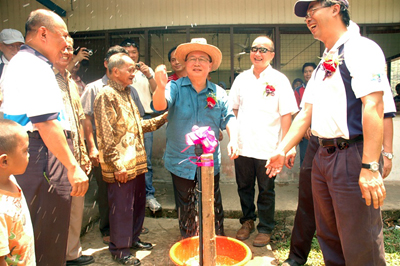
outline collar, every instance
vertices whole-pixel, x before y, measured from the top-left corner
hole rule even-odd
[[[332,48],[332,49],[328,51],[326,47],[323,54],[323,57],[330,53],[332,54],[336,53],[338,49],[341,45],[345,43],[350,39],[351,35],[352,35],[350,31],[347,30],[344,34],[340,37]]]
[[[111,87],[115,89],[116,90],[120,91],[124,91],[130,88],[128,87],[130,86],[124,87],[118,83],[110,79],[109,79],[107,84]]]
[[[53,66],[53,64],[42,54],[30,46],[25,44],[23,45],[22,45],[19,52],[24,52],[29,53],[35,56],[49,64],[52,68]]]
[[[107,85],[108,84],[108,80],[109,80],[108,76],[105,74],[102,78],[101,80],[103,84],[103,87]]]
[[[260,73],[260,77],[259,79],[265,78],[265,77],[269,75],[269,74],[273,69],[273,68],[270,64]],[[255,77],[254,72],[254,65],[252,65],[250,69],[252,75]]]
[[[65,70],[64,75],[57,69],[54,67],[53,66],[53,71],[55,75],[56,75],[60,74],[63,78],[65,75],[65,80],[67,80],[71,78],[71,73],[66,69],[65,68],[64,72]]]
[[[5,58],[4,54],[3,54],[0,59],[2,63],[6,64],[6,65],[10,62]]]
[[[216,85],[208,80],[206,80],[206,85],[205,89],[204,89],[199,93],[202,93],[204,91],[210,91],[210,90],[214,93],[216,93]],[[192,85],[191,80],[187,77],[183,77],[182,79],[181,77],[182,82],[181,86],[189,86],[193,88],[194,89]]]

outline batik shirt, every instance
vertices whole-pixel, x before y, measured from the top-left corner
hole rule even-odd
[[[114,173],[125,168],[128,174],[128,180],[134,179],[137,176],[147,172],[147,160],[144,145],[144,140],[143,133],[154,131],[163,125],[167,121],[161,116],[143,121],[140,117],[139,111],[132,99],[130,95],[130,87],[125,87],[109,79],[108,85],[99,91],[94,103],[94,115],[97,131],[97,138],[101,167],[104,181],[110,183],[115,183]]]

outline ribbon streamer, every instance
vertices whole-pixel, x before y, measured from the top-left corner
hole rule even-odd
[[[188,145],[185,149],[180,152],[184,153],[191,145],[201,144],[203,149],[203,153],[214,153],[215,149],[218,145],[218,141],[215,137],[214,133],[209,126],[201,127],[194,125],[192,128],[192,132],[185,134],[186,144]],[[212,166],[214,165],[213,161],[200,162],[200,157],[195,156],[191,156],[183,161],[187,160],[191,161],[190,162],[199,166]],[[191,160],[196,159],[196,162]],[[179,162],[181,163],[184,161]]]

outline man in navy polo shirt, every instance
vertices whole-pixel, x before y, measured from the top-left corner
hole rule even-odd
[[[66,261],[66,250],[71,202],[71,196],[84,196],[88,188],[88,178],[74,157],[71,128],[64,107],[61,94],[51,65],[58,60],[61,51],[67,48],[66,40],[68,33],[66,25],[62,19],[53,12],[39,9],[30,13],[26,25],[26,43],[10,62],[2,84],[4,91],[4,118],[15,121],[22,125],[29,134],[29,150],[31,158],[25,174],[16,176],[17,180],[24,192],[30,210],[35,236],[35,246],[37,265],[64,265]],[[23,72],[24,78],[20,79]]]
[[[383,92],[388,83],[385,71],[385,58],[381,49],[377,44],[348,30],[350,19],[348,10],[349,4],[347,0],[332,1],[328,0],[311,1],[299,0],[295,6],[295,15],[305,18],[307,26],[315,38],[323,42],[326,48],[322,60],[310,79],[303,99],[304,106],[294,121],[288,133],[266,166],[267,175],[273,176],[281,170],[286,153],[299,141],[311,124],[312,134],[318,137],[319,146],[312,165],[312,187],[318,239],[323,253],[325,265],[385,265],[382,223],[380,208],[386,195],[385,189],[380,171],[380,165],[383,134]]]

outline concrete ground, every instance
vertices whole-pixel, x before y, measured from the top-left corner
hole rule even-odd
[[[174,201],[172,183],[166,179],[154,183],[156,191],[156,197],[163,207],[163,210],[155,215],[146,209],[146,217],[144,225],[151,231],[147,234],[140,237],[142,241],[154,243],[154,248],[150,251],[131,251],[141,260],[142,264],[146,266],[154,265],[158,266],[173,265],[169,258],[169,250],[172,245],[181,239],[178,227],[178,222],[174,206]],[[97,207],[93,200],[96,185],[92,180],[91,185],[92,189],[87,193],[85,211],[84,225],[91,224],[81,238],[83,253],[87,255],[93,255],[96,261],[93,265],[118,265],[111,258],[107,245],[103,244],[97,225],[94,221],[98,219],[98,214]],[[241,227],[238,219],[241,215],[239,198],[236,189],[236,184],[232,182],[221,183],[221,190],[225,215],[225,234],[230,237],[235,237],[236,231]],[[276,182],[276,215],[286,216],[288,222],[293,221],[294,215],[297,205],[298,185],[294,183],[284,183]],[[269,245],[262,248],[252,247],[252,241],[257,233],[255,231],[248,240],[244,241],[250,248],[253,254],[253,259],[246,265],[276,265],[278,264]],[[384,211],[395,210],[399,210],[400,194],[400,182],[386,182],[387,196],[385,203],[382,209]],[[158,169],[159,174],[163,169]]]

